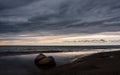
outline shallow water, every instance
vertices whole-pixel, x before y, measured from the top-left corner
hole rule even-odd
[[[0,57],[0,75],[31,75],[39,72],[43,70],[41,70],[38,68],[37,67],[34,63],[34,61],[35,57],[39,54],[27,54],[29,55],[24,55],[8,56]],[[95,53],[100,52],[115,51],[115,50],[107,50],[103,51],[105,50],[101,51],[103,50],[97,51],[99,50],[96,50],[92,51],[87,51],[73,52],[69,52],[53,53],[43,53],[48,56],[53,56],[55,59],[57,66],[59,66],[65,64],[70,63],[74,60],[79,57],[84,56]],[[118,49],[116,49],[117,52]]]

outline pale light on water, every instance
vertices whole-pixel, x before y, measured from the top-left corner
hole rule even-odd
[[[0,70],[0,75],[27,75],[36,73],[41,71],[43,70],[38,69],[36,65],[35,66],[34,61],[35,57],[39,54],[38,53],[36,54],[30,54],[24,55],[8,56],[0,57],[0,67],[1,65]],[[105,52],[113,51],[117,51],[120,49],[94,49],[90,51],[86,50],[87,51],[72,52],[68,52],[52,53],[42,53],[48,56],[53,56],[57,65],[58,66],[73,62],[75,60],[78,58],[89,55],[94,53]]]

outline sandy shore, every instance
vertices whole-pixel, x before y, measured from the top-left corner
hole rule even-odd
[[[41,74],[43,70],[39,69],[34,63],[34,61],[36,57],[39,53],[31,54],[27,53],[29,54],[13,54],[0,57],[0,75],[43,75]],[[89,54],[93,53],[95,52],[60,52],[56,53],[43,53],[47,56],[53,56],[56,62],[56,65],[59,66],[70,63],[76,58],[83,56],[85,56]]]
[[[75,62],[68,64],[58,67],[55,68],[50,70],[45,71],[39,74],[35,74],[38,75],[120,75],[120,51],[114,51],[112,52],[107,52],[99,53],[88,56],[81,58],[77,59]]]
[[[120,52],[119,50],[113,51],[107,50],[109,51],[101,52],[103,53],[98,53],[98,51],[94,51],[76,52],[71,52],[53,53],[43,53],[48,56],[53,56],[55,59],[58,66],[52,69],[48,70],[42,70],[37,67],[34,63],[34,60],[38,54],[30,54],[24,55],[6,56],[0,57],[0,75],[120,75]],[[73,63],[74,58],[75,60]],[[79,59],[76,59],[77,58]]]

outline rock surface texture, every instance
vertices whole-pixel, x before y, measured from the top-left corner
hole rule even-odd
[[[48,56],[48,57],[42,54],[40,54],[35,58],[35,62],[36,66],[40,68],[41,69],[45,70],[50,69],[55,67],[56,65],[54,58],[52,56]]]

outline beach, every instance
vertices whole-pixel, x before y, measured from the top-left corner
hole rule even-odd
[[[0,0],[0,75],[120,75],[120,0]]]
[[[81,58],[78,59],[72,63],[58,67],[48,71],[45,72],[41,75],[120,75],[120,58],[119,60],[120,56],[120,51],[113,51],[111,52],[104,52],[95,54]]]
[[[41,54],[39,53],[35,53],[31,54],[27,53],[29,54],[21,54],[21,53],[17,55],[16,54],[12,55],[14,54],[9,55],[11,54],[5,56],[5,54],[3,57],[3,54],[0,58],[0,75],[32,75],[36,74],[41,75],[41,73],[45,70],[40,69],[35,65],[34,61],[37,55]],[[65,64],[71,63],[75,58],[88,55],[89,54],[94,53],[92,52],[60,52],[56,53],[43,53],[47,56],[53,56],[56,62],[56,65],[57,67]]]
[[[120,52],[117,48],[117,50],[111,51],[107,50],[103,52],[102,50],[101,52],[95,51],[89,51],[73,52],[69,52],[51,53],[43,53],[47,56],[53,56],[56,62],[57,66],[48,70],[43,70],[38,68],[34,63],[34,61],[36,57],[39,53],[35,54],[17,55],[8,56],[4,56],[0,57],[0,75],[120,75],[120,63]]]

